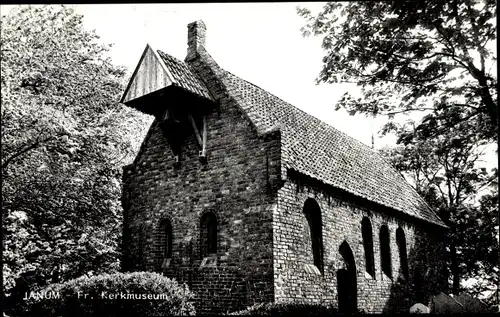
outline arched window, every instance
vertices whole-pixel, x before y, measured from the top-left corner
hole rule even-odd
[[[307,220],[309,228],[314,265],[318,268],[321,273],[323,273],[323,247],[322,230],[322,226],[321,211],[319,206],[315,200],[311,198],[306,200],[304,205],[303,212]]]
[[[392,278],[391,252],[390,247],[390,238],[389,231],[387,225],[382,225],[380,229],[380,242],[381,264],[381,268],[382,270],[387,276]]]
[[[408,267],[407,252],[405,234],[402,228],[398,228],[396,231],[396,241],[398,246],[399,252],[400,265],[400,269],[404,278],[408,281]]]
[[[362,234],[363,242],[365,257],[366,272],[370,274],[373,277],[375,277],[374,250],[373,252],[373,241],[372,226],[370,221],[368,217],[364,217],[362,221]]]
[[[170,220],[165,218],[160,223],[158,229],[157,239],[158,261],[158,265],[161,267],[165,259],[168,259],[172,257],[172,226]]]
[[[208,212],[202,216],[200,229],[201,229],[200,235],[201,239],[201,243],[200,244],[201,248],[202,256],[205,256],[217,253],[217,219],[214,213]]]

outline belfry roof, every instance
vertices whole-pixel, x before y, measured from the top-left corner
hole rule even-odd
[[[212,60],[211,65],[217,69],[212,73],[225,89],[227,94],[233,98],[255,127],[259,134],[265,134],[278,129],[281,134],[281,156],[282,168],[300,173],[328,185],[342,190],[354,196],[370,201],[412,217],[443,227],[447,227],[435,212],[397,170],[386,161],[373,149],[315,117],[306,113],[263,89],[221,68]],[[206,78],[202,78],[190,61],[185,62],[159,51],[151,55],[162,64],[155,69],[166,73],[168,85],[176,86],[204,99],[214,100],[211,93],[205,84]],[[125,97],[131,85],[130,83],[123,97]],[[203,24],[195,24],[195,28],[201,25],[204,29]],[[157,78],[152,75],[148,73],[149,78]],[[206,56],[210,56],[201,48]],[[131,82],[136,79],[133,75]]]

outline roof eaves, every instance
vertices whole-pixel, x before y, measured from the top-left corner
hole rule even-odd
[[[352,195],[357,196],[366,200],[373,202],[370,198],[361,196],[360,194],[355,194],[348,190],[342,187],[332,183],[328,181],[318,177],[306,171],[289,166],[287,169],[292,170],[296,173],[304,175],[312,178],[315,180],[320,182],[333,188],[338,188],[351,194]],[[445,229],[450,229],[444,222],[438,222],[431,219],[426,218],[419,215],[411,214],[404,212],[403,210],[397,209],[381,202],[377,202],[376,204],[380,205],[386,208],[397,211],[398,213],[402,213],[407,216],[418,219],[422,221],[436,225]],[[424,202],[426,207],[433,211],[428,205]],[[436,219],[440,219],[439,217]]]

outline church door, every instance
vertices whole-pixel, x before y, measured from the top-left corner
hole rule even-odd
[[[338,305],[339,313],[357,313],[357,289],[356,268],[354,258],[351,250],[348,244],[344,241],[340,247],[339,251],[342,256],[345,263],[345,268],[337,270],[337,283],[338,301]]]

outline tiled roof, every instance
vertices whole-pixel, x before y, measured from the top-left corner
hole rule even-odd
[[[405,214],[440,225],[445,226],[442,221],[423,199],[406,181],[401,174],[392,167],[377,153],[369,147],[316,118],[308,114],[262,89],[224,70],[224,75],[219,78],[241,106],[261,134],[279,128],[282,136],[282,163],[288,169],[292,169],[340,189],[355,195],[399,211]]]
[[[357,196],[412,216],[442,226],[446,226],[442,221],[423,199],[406,181],[401,174],[397,171],[376,152],[364,144],[286,102],[266,91],[220,68],[221,74],[218,78],[237,102],[261,134],[280,128],[282,139],[282,163],[285,169],[291,169]],[[208,90],[196,73],[188,64],[158,50],[159,54],[177,85],[196,94],[213,100]]]
[[[179,60],[172,56],[164,53],[158,50],[158,54],[161,58],[165,64],[174,82],[174,84],[184,89],[197,95],[208,99],[213,100],[211,96],[209,91],[201,80],[196,73],[192,70],[190,66],[183,61]]]

